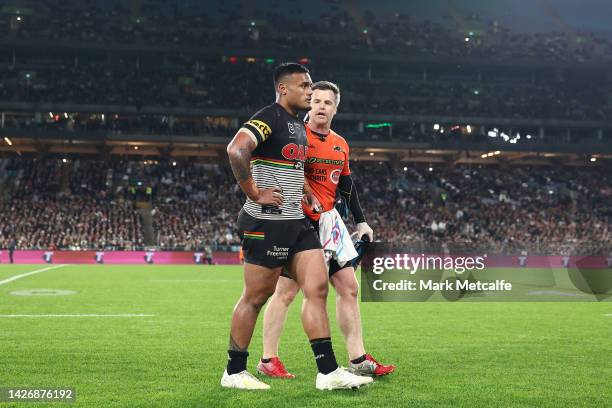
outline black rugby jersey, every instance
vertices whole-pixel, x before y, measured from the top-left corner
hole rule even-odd
[[[301,202],[303,194],[304,176],[304,167],[308,145],[306,133],[303,122],[289,114],[280,104],[274,103],[262,109],[255,114],[243,125],[242,129],[247,129],[256,137],[258,144],[252,155],[251,164],[253,178],[258,188],[270,188],[277,187],[281,188],[284,199],[280,207],[269,205],[260,205],[247,198],[243,208],[250,215],[255,218],[279,220],[286,219],[299,219],[304,218]]]

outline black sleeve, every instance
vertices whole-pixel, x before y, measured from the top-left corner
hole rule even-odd
[[[266,141],[271,135],[276,124],[276,113],[273,106],[269,106],[264,108],[253,115],[248,121],[244,123],[242,127],[252,132],[256,137],[258,145]]]
[[[338,191],[346,201],[351,212],[353,216],[355,223],[365,222],[365,218],[361,207],[359,201],[357,192],[356,187],[352,178],[350,174],[340,176],[338,187]]]

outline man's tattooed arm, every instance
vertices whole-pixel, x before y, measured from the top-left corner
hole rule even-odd
[[[227,148],[228,157],[234,175],[243,192],[252,200],[256,202],[259,197],[259,191],[252,177],[250,163],[252,152],[255,149],[256,145],[250,136],[244,133],[239,132],[230,143]]]

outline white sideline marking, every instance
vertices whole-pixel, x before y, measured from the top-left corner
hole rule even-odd
[[[19,279],[25,277],[36,274],[46,271],[54,269],[57,269],[66,266],[65,264],[60,264],[62,265],[58,265],[41,269],[30,272],[25,273],[18,275],[13,276],[4,280],[0,281],[0,285],[6,284]]]
[[[153,317],[157,315],[151,314],[43,314],[39,315],[29,314],[8,314],[6,315],[0,315],[0,318],[10,318],[31,317],[35,318],[42,317]]]
[[[154,280],[150,280],[153,282],[207,282],[211,283],[216,282],[241,282],[243,281],[239,279],[231,280],[219,280],[215,279],[205,280],[204,279],[186,280],[177,279],[173,280],[168,279],[168,280],[161,279],[158,279]]]

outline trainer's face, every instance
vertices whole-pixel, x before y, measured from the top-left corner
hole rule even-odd
[[[336,96],[334,92],[330,90],[322,90],[318,89],[313,91],[311,103],[311,109],[309,113],[309,120],[319,126],[329,126],[337,111]]]
[[[312,81],[310,75],[306,73],[295,73],[285,77],[279,85],[279,90],[282,96],[286,100],[288,104],[296,109],[303,110],[309,110],[310,108],[311,97],[313,92],[312,89]]]

